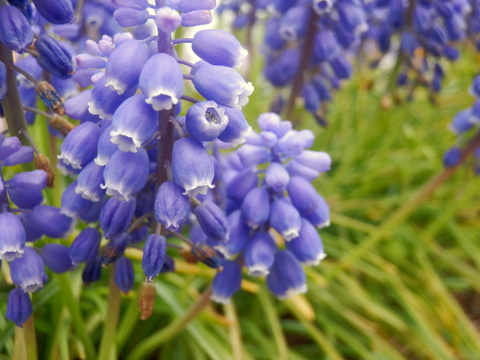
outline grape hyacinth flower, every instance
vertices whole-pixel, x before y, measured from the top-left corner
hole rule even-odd
[[[471,107],[463,110],[456,114],[450,123],[449,128],[456,137],[455,144],[444,153],[443,164],[446,168],[459,166],[464,161],[468,154],[467,151],[473,154],[473,168],[476,174],[480,174],[480,146],[473,146],[469,143],[475,144],[475,138],[478,138],[480,127],[480,91],[479,87],[480,81],[480,75],[477,75],[473,80],[470,89],[471,95],[475,97],[475,101]]]
[[[257,120],[262,132],[249,134],[246,143],[237,150],[226,156],[220,155],[219,162],[223,170],[226,192],[228,220],[230,224],[230,235],[227,240],[213,247],[229,260],[227,270],[218,274],[214,280],[212,300],[225,302],[237,291],[238,271],[233,272],[231,262],[241,258],[250,275],[266,277],[269,290],[281,299],[306,291],[306,279],[302,266],[317,265],[325,256],[322,242],[317,229],[329,225],[328,206],[310,183],[320,174],[329,170],[331,160],[327,153],[307,149],[312,145],[313,134],[309,131],[292,131],[290,122],[281,120],[276,113],[261,114]],[[212,239],[205,234],[207,242]],[[258,170],[258,166],[267,170]]]
[[[132,33],[118,33],[112,36],[104,35],[96,41],[87,40],[81,53],[76,56],[76,71],[73,77],[80,87],[87,88],[65,102],[65,112],[80,123],[66,137],[61,148],[59,167],[74,180],[67,188],[62,199],[62,213],[84,222],[99,222],[101,235],[109,241],[102,249],[99,245],[99,234],[91,228],[84,229],[70,247],[69,256],[74,263],[87,262],[83,272],[84,283],[96,281],[100,276],[100,263],[106,266],[118,261],[115,279],[122,291],[129,289],[133,278],[124,255],[128,247],[145,239],[143,265],[147,282],[160,273],[174,269],[171,258],[166,255],[167,244],[186,227],[199,223],[218,244],[230,238],[226,213],[210,196],[216,185],[215,159],[212,155],[212,141],[218,140],[235,145],[243,143],[251,129],[241,111],[253,89],[234,68],[240,66],[247,53],[233,35],[218,30],[202,30],[193,34],[193,38],[174,38],[172,33],[181,27],[209,24],[215,1],[200,2],[183,0],[178,2],[159,1],[154,5],[146,1],[132,1],[114,0],[115,18],[121,26],[133,27]],[[221,260],[216,251],[207,244],[198,245],[187,239],[182,247],[195,260],[218,267]],[[180,58],[175,48],[189,46],[202,59],[195,64]],[[198,96],[185,95],[191,84]],[[149,33],[147,24],[155,30]]]
[[[339,87],[341,80],[350,78],[352,71],[352,67],[348,58],[350,53],[358,50],[363,35],[368,29],[366,6],[363,1],[281,1],[279,2],[266,2],[269,17],[265,24],[264,49],[267,61],[265,62],[264,75],[271,84],[280,90],[275,104],[271,106],[272,111],[279,112],[284,111],[287,117],[291,116],[297,98],[303,99],[305,107],[314,117],[320,125],[326,125],[325,119],[326,104],[330,99],[330,92]],[[286,94],[282,94],[283,88],[289,95],[285,102]],[[276,104],[281,104],[280,108],[274,108]]]

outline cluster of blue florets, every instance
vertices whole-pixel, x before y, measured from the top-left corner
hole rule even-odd
[[[476,30],[472,27],[469,35],[468,27],[478,21],[475,17],[476,1],[461,0],[447,1],[426,1],[406,2],[399,0],[392,0],[388,1],[379,0],[370,2],[367,6],[368,18],[370,28],[366,35],[368,39],[374,41],[381,53],[385,54],[396,48],[402,60],[398,82],[399,86],[411,85],[415,82],[426,87],[435,93],[440,90],[444,74],[440,59],[455,60],[459,57],[459,50],[455,47],[456,43],[464,40],[470,35],[474,36]],[[399,36],[399,45],[396,44],[395,36]]]
[[[324,111],[323,104],[330,100],[331,88],[339,88],[341,80],[350,78],[352,71],[352,67],[348,58],[348,53],[359,48],[361,38],[368,28],[365,9],[363,2],[346,0],[338,1],[285,1],[271,2],[265,7],[271,14],[265,25],[264,52],[266,56],[265,77],[276,87],[291,87],[297,77],[301,78],[298,82],[301,86],[300,93],[294,95],[303,97],[306,109],[316,117],[319,122],[323,123]],[[282,97],[277,101],[276,112],[281,111]]]
[[[445,167],[453,167],[459,165],[465,155],[462,154],[462,150],[471,139],[478,131],[480,123],[480,76],[477,75],[474,79],[470,88],[471,95],[475,97],[475,101],[472,106],[456,114],[449,127],[452,132],[456,135],[456,144],[446,151],[444,155],[443,162]],[[473,167],[476,174],[480,174],[480,147],[473,149]]]
[[[325,256],[322,242],[316,228],[321,228],[329,225],[329,207],[324,199],[310,183],[322,173],[329,170],[331,161],[329,155],[324,152],[308,150],[313,144],[314,136],[310,130],[295,131],[290,121],[282,121],[276,113],[265,113],[258,117],[261,133],[251,133],[239,149],[226,155],[218,153],[222,190],[213,191],[210,196],[222,196],[229,226],[229,237],[220,242],[198,231],[192,239],[197,244],[206,244],[216,249],[222,259],[221,265],[225,269],[216,275],[213,284],[213,297],[216,301],[228,302],[230,298],[240,287],[242,263],[250,276],[265,277],[270,291],[281,299],[306,291],[306,280],[304,271],[301,265],[317,265]]]

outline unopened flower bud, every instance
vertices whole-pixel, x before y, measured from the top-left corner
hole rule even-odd
[[[134,280],[134,271],[132,261],[128,258],[122,257],[115,263],[115,273],[114,278],[115,282],[119,288],[123,293],[127,293],[132,289]]]
[[[14,322],[17,326],[22,327],[32,313],[33,311],[31,300],[29,294],[25,292],[19,288],[15,288],[10,291],[7,302],[7,306],[5,316],[9,320]]]
[[[165,226],[167,230],[177,231],[183,223],[187,221],[190,214],[190,204],[188,196],[183,194],[183,189],[174,182],[172,180],[161,184],[157,192],[155,203],[155,217],[158,222]]]
[[[216,302],[224,304],[228,304],[230,302],[230,298],[240,289],[242,276],[241,268],[240,264],[234,261],[223,261],[222,264],[222,271],[218,272],[215,277],[212,284],[212,292],[211,299]]]
[[[201,244],[200,245],[196,245],[191,249],[191,253],[195,256],[195,258],[212,268],[219,268],[221,265],[221,261],[215,250],[208,246],[209,245]]]
[[[42,100],[45,105],[56,113],[60,115],[64,115],[64,107],[63,102],[56,90],[51,84],[46,81],[39,81],[35,87],[36,92]]]
[[[69,51],[58,41],[46,34],[42,34],[37,39],[34,46],[40,56],[37,59],[39,65],[52,74],[60,78],[70,78],[74,71],[74,65],[73,58]]]
[[[112,238],[102,250],[101,255],[101,263],[106,266],[117,261],[121,257],[122,257],[124,253],[126,248],[130,242],[131,236],[126,233],[122,233]]]
[[[72,23],[75,19],[74,15],[74,11],[71,0],[33,0],[34,5],[40,14],[48,21],[54,24],[59,24]]]
[[[142,268],[146,276],[146,281],[151,282],[155,276],[157,276],[161,271],[163,267],[165,259],[166,253],[166,240],[162,235],[152,234],[147,238],[143,252],[142,263]]]
[[[33,33],[31,29],[31,26],[26,18],[18,8],[10,5],[2,5],[0,7],[0,42],[1,42],[11,49],[19,53],[23,53],[33,42]]]

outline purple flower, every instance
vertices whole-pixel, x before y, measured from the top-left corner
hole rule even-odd
[[[147,282],[151,282],[155,276],[157,276],[161,271],[164,264],[165,259],[166,255],[166,240],[162,235],[152,234],[147,238],[143,252],[142,263],[142,268],[147,278]]]
[[[216,241],[226,241],[229,236],[229,225],[224,212],[214,203],[209,201],[203,201],[202,204],[196,207],[194,212],[199,223],[202,229],[209,238]]]
[[[128,258],[122,257],[116,262],[115,273],[114,278],[115,282],[121,291],[125,293],[129,292],[132,289],[134,280],[134,270],[132,261]]]
[[[33,312],[32,303],[29,294],[18,288],[10,290],[7,302],[7,306],[5,315],[7,319],[14,322],[17,326],[22,327],[27,320]]]
[[[97,255],[102,237],[99,231],[93,228],[85,228],[74,240],[71,245],[69,249],[69,255],[73,263],[77,263],[89,261],[94,259]]]
[[[53,238],[63,238],[70,232],[74,225],[74,220],[67,216],[62,214],[58,208],[52,206],[46,205],[37,205],[32,211],[33,218],[35,223],[42,232],[46,235]]]
[[[92,161],[82,169],[79,174],[77,180],[77,184],[75,188],[75,192],[81,195],[84,199],[96,202],[100,200],[104,197],[106,193],[104,189],[100,186],[103,181],[103,177],[104,167],[98,165],[93,161]]]
[[[157,128],[158,114],[145,102],[146,98],[143,94],[136,94],[123,102],[114,113],[110,130],[111,142],[118,145],[118,148],[123,151],[137,152],[137,149],[146,144],[151,139]]]
[[[2,212],[0,215],[0,260],[11,261],[22,256],[24,254],[24,250],[26,238],[26,233],[23,225],[19,218],[10,212]]]
[[[270,291],[280,299],[284,299],[296,294],[304,293],[307,291],[306,278],[304,271],[299,262],[289,250],[281,250],[276,253],[274,263],[270,270],[270,272],[267,277],[267,284]]]
[[[111,197],[102,208],[100,215],[100,225],[104,233],[105,238],[109,239],[127,230],[133,218],[135,210],[136,200],[132,197],[127,200],[119,200],[115,197]]]
[[[192,49],[197,56],[211,64],[237,68],[241,66],[243,59],[248,55],[248,51],[241,46],[240,42],[236,39],[234,35],[224,31],[212,29],[208,29],[196,32],[192,42]]]
[[[49,269],[58,274],[63,273],[72,269],[74,265],[69,255],[69,247],[60,244],[50,243],[44,246],[41,250],[40,255],[44,263]]]
[[[161,53],[152,56],[146,63],[140,74],[139,87],[146,96],[146,102],[151,105],[157,111],[171,109],[173,105],[177,104],[184,91],[183,76],[178,62],[171,56],[165,53]]]
[[[273,201],[271,205],[270,220],[270,225],[288,241],[292,240],[299,235],[299,231],[301,227],[301,218],[299,213],[293,205],[288,201],[284,198],[280,198]]]
[[[155,217],[158,222],[165,226],[167,230],[177,231],[183,223],[187,221],[190,214],[190,204],[188,196],[183,194],[183,189],[174,182],[172,180],[161,184],[156,194],[155,207]]]
[[[191,138],[181,138],[174,143],[172,155],[172,172],[174,181],[186,191],[183,193],[194,198],[197,194],[206,194],[209,188],[215,187],[212,183],[214,176],[214,166],[213,161],[207,151],[198,140]]]
[[[64,140],[61,146],[61,153],[57,156],[60,161],[59,165],[63,170],[67,169],[66,165],[71,167],[76,170],[82,169],[82,167],[90,162],[95,157],[97,149],[97,143],[100,136],[100,131],[99,126],[91,122],[86,122],[79,125],[70,132]]]
[[[302,219],[302,225],[299,234],[299,236],[286,243],[287,249],[291,251],[294,256],[303,264],[308,265],[318,265],[326,256],[323,248],[323,244],[317,230],[315,228],[311,223],[306,220]]]
[[[237,262],[231,261],[224,261],[221,265],[223,269],[217,273],[213,281],[212,288],[212,292],[211,299],[216,302],[226,304],[230,303],[230,298],[240,289],[242,276],[241,270],[241,266]]]
[[[74,11],[71,0],[32,0],[36,8],[41,15],[48,21],[54,24],[59,24],[70,23],[74,21]]]
[[[148,51],[145,45],[139,41],[134,39],[131,39],[124,42],[111,53],[108,59],[105,72],[105,86],[108,86],[112,91],[116,91],[119,95],[123,94],[125,91],[137,86],[141,71],[148,59]]]
[[[212,65],[205,64],[197,69],[193,77],[193,83],[197,91],[208,100],[212,100],[221,105],[240,109],[248,103],[248,98],[254,90],[253,86],[250,82],[246,82],[239,73],[229,67]]]
[[[244,261],[249,275],[259,277],[268,275],[270,269],[273,264],[277,247],[270,234],[265,232],[257,232],[249,240],[244,253]]]
[[[68,78],[74,73],[74,64],[72,56],[68,50],[59,42],[46,34],[42,34],[35,42],[34,46],[39,55],[38,62],[42,67],[53,75],[63,78]]]
[[[243,221],[250,227],[253,229],[256,229],[266,223],[269,218],[270,210],[270,197],[267,191],[264,187],[259,187],[251,190],[247,195],[243,201],[241,207],[241,213]]]
[[[124,152],[120,150],[114,153],[105,167],[104,174],[105,183],[100,185],[102,189],[106,189],[107,195],[115,196],[120,200],[128,200],[130,196],[135,194],[142,190],[146,183],[149,170],[149,161],[147,152],[143,148],[139,148],[137,153],[129,152]]]
[[[204,102],[199,102],[191,106],[186,113],[185,122],[186,127],[190,135],[200,141],[211,141],[218,137],[226,128],[229,122],[229,118],[225,113],[225,109],[219,106],[213,101],[202,101]]]
[[[33,42],[33,34],[29,22],[18,8],[10,5],[2,5],[0,8],[0,42],[1,42],[11,49],[19,53],[23,53]]]
[[[14,260],[10,264],[10,268],[12,281],[24,291],[27,292],[33,292],[43,287],[43,281],[45,274],[43,261],[33,248],[26,247],[23,256]]]

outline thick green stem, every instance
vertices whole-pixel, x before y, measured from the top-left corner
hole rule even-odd
[[[146,358],[146,356],[157,348],[161,344],[169,340],[181,331],[205,308],[210,302],[210,296],[212,292],[211,287],[204,292],[200,298],[182,317],[178,318],[162,330],[145,339],[137,345],[127,358],[127,360],[134,360]]]
[[[408,201],[407,201],[399,208],[388,217],[378,229],[364,240],[361,245],[341,259],[336,265],[331,267],[325,274],[325,280],[330,281],[344,269],[350,266],[376,245],[379,241],[383,239],[388,232],[405,219],[436,190],[436,188],[451,177],[455,172],[466,160],[480,144],[480,130],[470,141],[462,151],[461,158],[457,166],[447,168],[434,177],[418,192]]]
[[[85,349],[85,353],[87,354],[87,359],[96,359],[95,349],[90,335],[87,330],[79,305],[79,301],[75,297],[72,290],[71,285],[71,281],[68,274],[61,274],[57,275],[57,279],[61,288],[62,298],[64,300],[64,304],[69,311],[70,315],[71,315],[73,324],[78,335]]]
[[[111,268],[109,287],[109,294],[107,306],[107,314],[99,351],[98,360],[107,360],[111,358],[113,348],[115,347],[116,329],[117,324],[119,316],[120,304],[120,291],[114,280],[115,268],[115,264]]]
[[[15,72],[11,67],[13,60],[12,50],[0,42],[0,61],[6,64],[7,72],[6,76],[7,90],[6,96],[2,102],[2,106],[10,134],[19,138],[24,145],[28,145],[28,141],[24,134],[27,130],[27,124],[17,86],[16,76]]]

